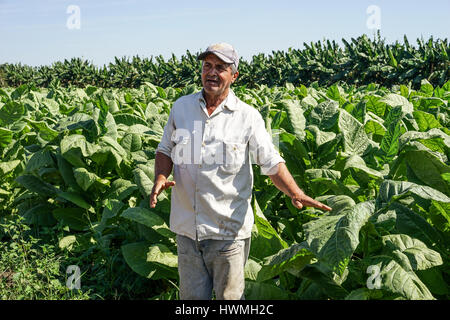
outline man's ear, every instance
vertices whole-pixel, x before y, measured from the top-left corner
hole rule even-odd
[[[238,70],[233,76],[232,81],[233,84],[236,80],[239,74]]]

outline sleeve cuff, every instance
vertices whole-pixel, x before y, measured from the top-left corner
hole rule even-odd
[[[158,152],[164,154],[169,157],[171,158],[171,151],[167,150],[168,149],[160,148],[158,145],[158,147],[155,151],[155,155],[157,151]]]
[[[278,169],[278,164],[281,163],[285,163],[285,160],[279,155],[275,157],[268,162],[261,166],[260,165],[261,170],[261,174],[266,175],[273,175],[277,173]]]

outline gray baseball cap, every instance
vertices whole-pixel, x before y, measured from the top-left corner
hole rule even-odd
[[[234,65],[237,72],[239,61],[239,57],[236,51],[230,44],[226,43],[219,43],[211,45],[210,45],[206,50],[198,56],[198,60],[202,60],[210,53],[215,54],[215,55],[226,63],[229,63]]]

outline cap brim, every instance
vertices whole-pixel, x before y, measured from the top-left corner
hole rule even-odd
[[[208,54],[213,54],[217,56],[220,59],[226,63],[234,63],[233,60],[230,59],[221,53],[213,50],[209,51],[206,51],[200,54],[198,57],[199,60],[203,60]]]

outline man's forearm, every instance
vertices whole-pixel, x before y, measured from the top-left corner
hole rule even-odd
[[[155,161],[155,181],[159,178],[157,177],[163,176],[167,179],[171,173],[173,167],[173,163],[170,157],[169,157],[163,153],[159,152],[156,152]]]
[[[292,198],[294,196],[299,195],[303,195],[304,193],[298,186],[284,163],[279,163],[277,173],[273,175],[268,175],[276,187],[281,191],[287,195]]]

